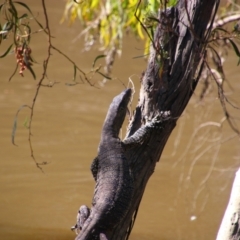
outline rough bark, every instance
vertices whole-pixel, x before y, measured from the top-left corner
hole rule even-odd
[[[229,202],[222,221],[217,237],[217,240],[235,240],[240,239],[240,169],[239,169],[236,174],[234,181],[230,198]]]
[[[130,210],[124,220],[113,230],[112,239],[117,240],[125,239],[126,232],[139,205],[147,183],[154,170],[156,163],[158,162],[164,147],[172,131],[176,125],[177,120],[183,112],[195,89],[199,80],[204,61],[206,42],[209,36],[212,24],[219,4],[219,0],[180,0],[176,6],[159,13],[159,22],[155,32],[154,45],[151,49],[148,65],[142,80],[139,101],[133,118],[130,124],[128,136],[131,136],[144,122],[145,117],[151,118],[160,111],[170,111],[170,119],[162,124],[162,129],[153,133],[149,141],[142,144],[142,146],[131,149],[127,152],[127,158],[130,161],[135,180],[134,195]],[[160,47],[161,45],[167,53],[162,54]],[[160,55],[167,55],[165,58]]]
[[[162,123],[161,129],[156,131],[151,134],[150,140],[142,143],[141,147],[137,146],[127,150],[126,155],[131,167],[134,177],[134,192],[131,207],[124,219],[116,228],[111,230],[111,239],[118,240],[126,239],[127,232],[130,232],[134,217],[137,212],[140,203],[147,183],[154,170],[156,163],[158,162],[164,147],[172,131],[176,125],[176,122],[182,113],[191,97],[198,83],[204,61],[206,42],[209,36],[212,24],[219,4],[219,0],[179,0],[178,4],[174,7],[159,12],[159,20],[154,37],[147,68],[142,79],[139,101],[132,119],[129,125],[129,130],[127,136],[131,136],[144,122],[145,117],[151,118],[161,111],[170,111],[170,118]]]

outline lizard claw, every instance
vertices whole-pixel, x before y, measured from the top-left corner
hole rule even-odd
[[[146,126],[150,127],[151,128],[157,128],[160,126],[157,126],[165,120],[169,119],[170,113],[170,111],[161,111],[161,112],[154,116],[154,118],[152,118],[149,122],[148,120]]]
[[[153,118],[148,118],[146,115],[145,120],[147,124],[150,123],[148,124],[153,123],[158,123],[162,122],[162,121],[167,119],[170,115],[170,111],[161,111],[161,112],[156,114]]]
[[[74,231],[77,227],[77,223],[76,225],[71,227],[71,230]]]
[[[170,116],[171,112],[169,111],[161,111],[160,114],[161,117],[164,118],[168,118]]]
[[[71,227],[71,229],[73,232],[74,230],[77,236],[78,234],[79,229],[77,225],[77,223],[76,225]]]
[[[164,120],[168,119],[170,115],[170,111],[162,111],[156,115],[152,120],[152,121],[156,123],[161,122]]]

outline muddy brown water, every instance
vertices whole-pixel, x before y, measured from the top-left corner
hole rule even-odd
[[[14,68],[14,59],[13,54],[0,61],[1,72],[0,91],[0,147],[1,151],[0,174],[0,239],[13,240],[17,239],[32,240],[74,239],[75,235],[69,228],[75,223],[76,213],[81,204],[91,204],[94,182],[89,169],[92,160],[96,155],[102,124],[111,99],[124,88],[123,84],[127,85],[129,77],[133,79],[137,92],[139,88],[139,77],[147,64],[144,60],[132,58],[142,54],[143,44],[134,40],[133,36],[127,36],[124,42],[124,49],[122,58],[116,61],[113,74],[117,79],[103,84],[100,76],[94,76],[94,80],[100,89],[91,87],[87,84],[80,84],[73,87],[64,85],[72,82],[73,67],[54,51],[50,62],[48,74],[49,81],[58,83],[51,88],[42,87],[36,102],[32,127],[33,135],[32,140],[35,158],[38,162],[47,161],[48,165],[43,167],[45,175],[36,168],[30,156],[28,141],[28,132],[23,124],[29,116],[29,109],[23,109],[19,116],[15,147],[11,143],[11,134],[14,116],[21,105],[31,103],[36,89],[36,83],[27,71],[24,78],[17,75],[8,83],[8,79]],[[197,93],[192,99],[169,140],[155,171],[148,184],[130,240],[155,240],[160,239],[169,240],[173,239],[186,240],[214,239],[226,206],[235,172],[239,165],[240,155],[239,140],[226,123],[220,128],[216,123],[221,121],[223,114],[215,92],[199,104]],[[94,59],[99,53],[96,48],[91,52],[81,53],[82,41],[73,41],[79,31],[79,25],[77,24],[69,28],[67,24],[59,25],[65,1],[48,1],[47,6],[54,44],[70,56],[87,73]],[[226,93],[236,104],[240,104],[239,96],[240,86],[235,58],[231,57],[226,64],[226,74],[233,90],[228,87]],[[34,34],[32,41],[33,55],[38,62],[34,67],[39,80],[42,70],[41,61],[47,57],[47,40],[44,34]],[[26,1],[41,21],[43,16],[39,1]],[[240,118],[239,112],[229,107],[233,116]]]

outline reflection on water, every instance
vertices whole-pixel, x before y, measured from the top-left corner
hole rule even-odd
[[[31,103],[36,87],[36,83],[27,72],[25,79],[17,76],[9,83],[7,79],[12,72],[13,66],[11,55],[7,60],[1,60],[0,105],[1,138],[0,183],[0,207],[1,211],[0,224],[0,239],[74,239],[75,235],[69,228],[74,224],[77,211],[81,203],[90,205],[94,186],[94,182],[89,169],[92,160],[96,155],[102,124],[109,104],[112,98],[124,88],[121,82],[117,80],[111,81],[99,90],[82,83],[72,88],[64,84],[71,82],[73,69],[71,65],[54,53],[50,64],[48,76],[50,80],[60,82],[52,88],[42,87],[36,103],[33,124],[33,145],[36,158],[38,162],[48,161],[48,165],[44,167],[44,175],[35,166],[30,154],[28,143],[28,133],[23,124],[29,115],[28,109],[23,109],[19,116],[16,140],[18,147],[14,147],[11,143],[11,131],[14,117],[17,110],[21,105]],[[234,174],[239,164],[239,149],[236,137],[230,140],[233,133],[226,123],[222,128],[214,126],[207,126],[197,129],[200,124],[210,121],[220,121],[222,117],[222,111],[216,98],[208,99],[197,108],[197,99],[195,95],[184,115],[180,120],[148,185],[131,238],[132,240],[143,239],[197,239],[214,239],[227,202]],[[70,55],[84,70],[88,71],[94,58],[98,52],[84,53],[80,51],[81,46],[79,42],[72,44],[71,40],[75,37],[78,31],[78,26],[70,28],[58,24],[61,17],[64,1],[56,9],[53,2],[49,0],[48,7],[51,24],[55,38],[54,43]],[[125,46],[125,56],[116,62],[114,73],[123,83],[127,84],[129,76],[142,73],[146,63],[142,60],[131,58],[141,54],[142,48],[141,43],[137,43],[129,38]],[[45,37],[35,36],[32,43],[34,56],[39,62],[47,56],[44,46]],[[235,89],[239,92],[240,86],[237,82],[237,73],[234,67],[235,62],[231,60],[226,73]],[[35,64],[36,73],[40,76],[42,68],[41,64]],[[134,75],[135,88],[139,89],[139,78]],[[38,2],[32,9],[41,16]],[[235,92],[231,98],[240,101]],[[234,116],[239,116],[239,112],[235,111]],[[102,79],[96,76],[96,81]],[[195,135],[191,138],[193,131]]]

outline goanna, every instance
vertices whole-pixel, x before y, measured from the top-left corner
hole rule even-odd
[[[109,233],[124,217],[129,209],[134,189],[134,180],[127,160],[124,153],[126,145],[136,144],[137,142],[141,142],[143,137],[148,133],[150,129],[154,128],[155,123],[159,121],[155,119],[141,128],[132,136],[122,142],[119,138],[119,133],[125,118],[127,111],[127,106],[131,97],[132,91],[131,89],[127,89],[114,98],[110,106],[103,126],[100,143],[98,149],[98,154],[91,166],[91,171],[96,182],[91,211],[85,205],[81,206],[77,218],[77,224],[71,229],[81,230],[76,239],[79,240],[110,240]]]

